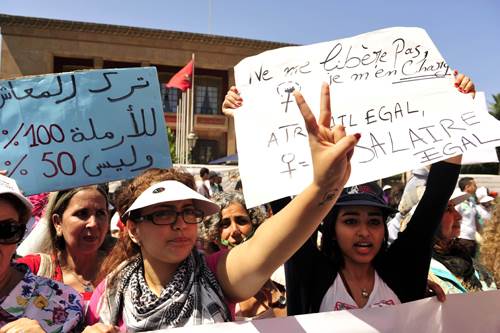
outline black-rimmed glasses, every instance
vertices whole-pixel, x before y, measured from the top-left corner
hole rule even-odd
[[[202,222],[204,217],[204,213],[200,210],[192,208],[188,208],[179,212],[172,210],[161,210],[147,215],[143,215],[132,219],[136,222],[149,221],[156,225],[170,225],[175,223],[179,215],[181,216],[186,224],[197,224]]]
[[[15,244],[19,242],[23,237],[26,230],[26,225],[18,222],[13,219],[6,220],[0,221],[0,244]]]

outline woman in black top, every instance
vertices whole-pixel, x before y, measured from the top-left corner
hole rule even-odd
[[[433,236],[455,185],[460,169],[460,157],[446,162],[435,163],[431,168],[426,190],[407,228],[388,249],[386,245],[387,237],[386,217],[393,211],[383,202],[382,196],[377,194],[377,188],[372,184],[358,187],[358,193],[349,193],[349,189],[341,196],[325,220],[322,229],[323,233],[320,250],[318,250],[316,232],[285,265],[287,290],[288,314],[293,315],[318,312],[324,300],[322,311],[346,309],[367,306],[379,306],[417,300],[425,296],[430,261],[432,253]],[[325,303],[330,304],[325,296],[338,276],[351,298],[351,302],[345,301],[345,297],[338,299],[332,294],[334,307],[325,307]],[[376,273],[397,298],[389,298],[373,299],[373,303],[368,302],[372,294],[379,291],[375,287]],[[355,230],[351,239],[340,239],[337,232],[346,227]]]
[[[460,170],[461,155],[432,165],[429,175],[426,190],[407,228],[388,249],[387,245],[388,233],[385,221],[390,214],[394,212],[383,200],[382,191],[376,184],[367,184],[345,190],[326,218],[321,228],[322,234],[320,247],[316,232],[285,265],[287,290],[288,314],[294,315],[324,311],[391,305],[417,300],[425,297],[427,289],[427,278],[432,252],[433,239],[456,183]],[[459,74],[456,78],[455,85],[461,92],[475,94],[475,88],[469,78]],[[274,209],[281,205],[275,202]]]
[[[385,203],[374,186],[357,186],[357,193],[345,192],[324,221],[321,251],[317,247],[317,237],[316,232],[286,264],[288,300],[288,314],[293,315],[337,309],[344,309],[367,306],[379,306],[412,301],[425,296],[433,236],[452,192],[459,174],[461,157],[454,157],[445,162],[436,163],[431,169],[427,190],[413,216],[413,221],[405,232],[401,233],[395,243],[387,250],[387,229],[385,220],[392,211]],[[232,115],[232,110],[241,106],[242,102],[235,87],[231,87],[222,106],[225,115]],[[462,92],[474,94],[474,86],[468,78],[460,74],[456,76],[455,86]],[[279,205],[284,206],[285,200],[274,203],[274,212]]]

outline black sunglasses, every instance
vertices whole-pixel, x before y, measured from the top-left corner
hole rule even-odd
[[[26,225],[18,222],[13,219],[4,220],[0,221],[0,244],[15,244],[19,242],[23,237],[25,233],[26,229]]]

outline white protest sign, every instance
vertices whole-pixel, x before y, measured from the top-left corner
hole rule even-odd
[[[434,298],[428,298],[395,306],[354,310],[346,310],[280,318],[256,320],[247,322],[236,322],[187,327],[174,329],[176,333],[184,332],[205,333],[213,332],[222,333],[272,333],[276,332],[299,333],[306,333],[310,332],[319,333],[325,332],[334,333],[376,333],[380,332],[387,333],[420,333],[424,332],[443,333],[470,332],[500,332],[500,317],[497,310],[500,299],[500,291],[493,291],[464,294],[447,295],[446,301],[441,303]],[[154,332],[164,332],[167,330],[159,330]]]
[[[462,164],[469,164],[492,163],[497,163],[499,162],[495,147],[489,148],[482,148],[475,150],[469,150],[463,153]],[[474,101],[474,107],[476,108],[476,112],[482,113],[488,117],[492,117],[491,121],[497,121],[489,114],[487,104],[486,97],[484,92],[477,92]]]
[[[418,28],[390,28],[344,39],[305,46],[282,48],[244,59],[235,68],[236,84],[243,98],[243,105],[235,114],[235,120],[240,170],[246,202],[250,207],[300,192],[312,179],[312,165],[306,129],[292,94],[293,90],[300,90],[315,115],[319,118],[319,98],[322,81],[331,85],[332,124],[344,124],[349,135],[358,132],[362,134],[352,160],[352,171],[348,185],[354,185],[382,178],[482,147],[492,147],[500,144],[500,123],[475,112],[471,97],[458,92],[454,85],[453,73],[425,31]]]

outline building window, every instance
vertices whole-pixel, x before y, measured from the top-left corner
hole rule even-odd
[[[227,91],[227,71],[209,70],[195,67],[194,84],[194,113],[212,115],[221,114],[222,95]],[[175,67],[163,65],[154,65],[157,69],[160,83],[161,94],[164,108],[164,112],[176,112],[180,97],[182,92],[178,89],[174,88],[166,88],[165,85],[182,67]]]
[[[163,104],[163,108],[164,112],[169,112],[173,113],[177,112],[177,107],[180,96],[180,90],[175,88],[166,88],[165,84],[160,82],[161,96]]]
[[[177,69],[169,66],[156,65],[157,70],[160,84],[160,89],[164,112],[168,112],[173,113],[177,112],[177,107],[181,93],[180,89],[172,88],[166,88],[166,84],[175,74]]]
[[[94,67],[94,63],[93,59],[72,58],[62,57],[54,57],[54,73],[58,73],[69,72],[78,70],[93,69]]]
[[[195,114],[200,114],[213,115],[220,114],[222,86],[223,85],[222,78],[218,77],[208,76],[195,76]]]

